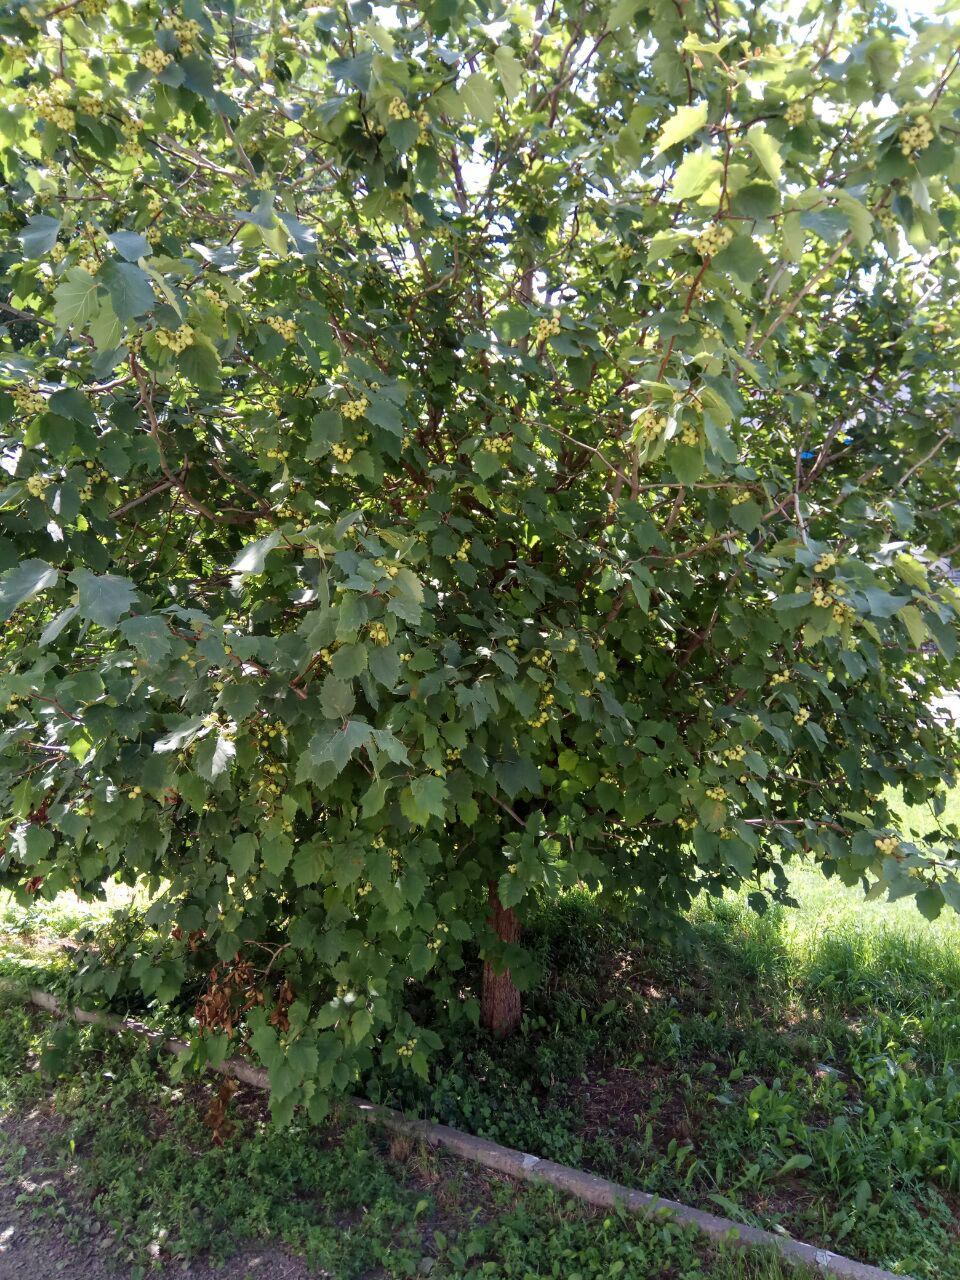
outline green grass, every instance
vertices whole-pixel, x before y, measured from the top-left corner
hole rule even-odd
[[[207,1085],[174,1083],[141,1040],[122,1041],[97,1028],[62,1027],[55,1055],[46,1057],[56,1079],[23,1068],[45,1052],[47,1028],[22,1005],[0,1001],[0,1178],[20,1187],[20,1203],[49,1228],[77,1237],[92,1217],[115,1234],[117,1259],[135,1277],[203,1255],[224,1263],[249,1240],[259,1251],[282,1244],[305,1258],[323,1277],[386,1279],[429,1274],[435,1280],[524,1280],[550,1276],[573,1280],[662,1276],[666,1280],[785,1280],[798,1274],[767,1254],[710,1247],[695,1233],[668,1221],[590,1213],[548,1191],[481,1176],[470,1166],[401,1144],[385,1148],[377,1131],[356,1125],[320,1130],[298,1121],[282,1132],[264,1123],[261,1098],[242,1095],[234,1107],[235,1131],[222,1146],[214,1146],[199,1116],[210,1095]]]
[[[797,864],[790,878],[799,907],[755,915],[740,898],[696,905],[684,948],[649,944],[583,894],[572,894],[542,913],[526,934],[548,978],[527,996],[523,1032],[507,1044],[493,1046],[479,1033],[462,1034],[434,1063],[429,1085],[367,1079],[368,1095],[433,1119],[648,1190],[817,1243],[922,1280],[960,1280],[960,918],[948,911],[931,924],[906,900],[888,905]],[[55,987],[69,971],[70,956],[38,946],[36,937],[82,927],[84,909],[75,903],[0,908],[0,971],[24,973]],[[513,1222],[509,1239],[529,1261],[540,1250]],[[495,1250],[500,1212],[483,1225],[485,1251]],[[233,1146],[229,1179],[248,1177],[241,1148]],[[929,813],[905,812],[906,826],[919,833],[929,828]],[[527,1266],[531,1275],[551,1274],[551,1259]],[[960,792],[953,793],[948,817],[960,818]],[[457,1208],[459,1222],[474,1212],[465,1202]],[[205,1248],[203,1227],[188,1247]],[[727,1273],[710,1261],[709,1280]],[[256,1226],[237,1212],[245,1232]],[[257,1143],[273,1141],[258,1129]]]
[[[814,870],[798,869],[791,880],[801,907],[757,916],[739,900],[697,905],[688,950],[672,952],[649,946],[599,911],[590,897],[573,895],[538,921],[533,932],[552,979],[528,998],[524,1035],[493,1053],[479,1036],[448,1055],[429,1090],[413,1090],[398,1100],[436,1119],[757,1225],[775,1228],[924,1280],[960,1280],[960,920],[950,912],[931,925],[908,903],[865,902],[862,893],[825,880]]]

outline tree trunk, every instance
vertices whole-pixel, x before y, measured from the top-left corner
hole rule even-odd
[[[509,968],[497,974],[489,960],[483,963],[481,1001],[481,1025],[497,1035],[505,1035],[516,1029],[521,1017],[521,1006],[520,993],[513,981]],[[497,891],[496,882],[492,881],[489,886],[490,924],[500,939],[506,943],[516,943],[520,932],[519,922],[514,911],[503,907]]]

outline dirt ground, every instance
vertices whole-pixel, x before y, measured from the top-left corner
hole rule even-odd
[[[122,1241],[80,1205],[72,1205],[68,1179],[42,1167],[35,1132],[39,1119],[0,1120],[3,1145],[26,1151],[19,1169],[13,1172],[0,1166],[0,1280],[131,1280],[131,1266],[122,1261]],[[147,1273],[148,1277],[163,1276],[176,1280],[324,1280],[325,1273],[310,1269],[305,1262],[272,1243],[260,1249],[253,1241],[223,1267],[216,1268],[195,1260],[189,1263],[165,1263]]]

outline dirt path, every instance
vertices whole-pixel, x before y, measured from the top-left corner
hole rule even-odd
[[[66,1218],[32,1219],[31,1209],[15,1205],[22,1189],[14,1182],[3,1180],[0,1184],[0,1280],[131,1280],[131,1266],[115,1262],[118,1245],[112,1234],[93,1224],[93,1229],[86,1232],[73,1220]],[[188,1264],[166,1263],[146,1275],[169,1277],[173,1280],[321,1280],[325,1273],[313,1271],[301,1260],[272,1245],[259,1249],[250,1245],[219,1269],[197,1261]]]

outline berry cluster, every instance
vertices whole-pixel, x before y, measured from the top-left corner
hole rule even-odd
[[[837,558],[835,554],[831,552],[827,552],[818,560],[814,566],[814,572],[821,573],[835,566],[837,562]]]
[[[388,107],[388,114],[391,119],[400,121],[412,118],[413,113],[409,105],[400,96],[395,96],[391,101]]]
[[[806,118],[806,105],[800,102],[793,102],[788,105],[784,114],[785,121],[790,128],[796,127],[803,123]]]
[[[163,29],[171,30],[176,34],[180,53],[187,54],[192,52],[201,34],[200,24],[195,19],[184,19],[171,15],[164,18],[160,25]]]
[[[375,621],[370,623],[369,628],[369,634],[372,641],[376,644],[382,646],[386,646],[389,642],[390,637],[386,626],[381,622]]]
[[[285,773],[282,765],[268,761],[261,765],[261,776],[258,780],[257,786],[260,794],[261,804],[271,805],[282,793],[281,781]]]
[[[935,132],[928,117],[920,117],[915,124],[904,129],[900,133],[899,138],[901,151],[904,156],[909,156],[913,153],[926,150],[934,139]]]
[[[281,460],[285,459],[289,456],[288,451],[277,448],[271,448],[266,451],[265,456],[270,459]]]
[[[287,341],[291,342],[295,340],[297,332],[297,327],[294,321],[280,316],[268,316],[266,322],[276,332]]]
[[[350,420],[355,420],[364,416],[369,406],[369,402],[366,396],[361,395],[356,398],[345,403],[342,408],[342,413],[344,417]]]
[[[435,927],[435,937],[427,944],[428,948],[436,953],[439,951],[446,940],[445,936],[448,931],[447,926],[440,921]]]
[[[640,415],[635,424],[636,438],[645,443],[651,442],[659,438],[666,429],[668,421],[666,415],[656,413],[653,409],[649,409]]]
[[[706,797],[717,802],[724,802],[727,798],[727,791],[721,786],[718,785],[706,788]]]
[[[900,840],[895,836],[891,835],[875,839],[875,846],[881,854],[888,856],[896,853],[900,847]]]
[[[58,84],[53,89],[47,90],[28,91],[26,98],[27,107],[34,110],[40,119],[47,121],[65,131],[71,131],[75,124],[75,113],[64,101],[68,89]]]
[[[551,319],[543,318],[537,321],[533,331],[535,341],[537,345],[544,343],[551,337],[557,335],[560,331],[560,324],[559,313],[555,313]]]
[[[154,75],[160,75],[173,60],[172,55],[157,47],[153,47],[143,53],[140,60],[143,66]]]
[[[78,110],[83,113],[98,119],[106,110],[106,105],[100,92],[97,91],[80,95],[77,101]]]
[[[699,443],[699,432],[693,425],[687,424],[683,429],[680,436],[680,442],[684,445],[690,447],[696,447]]]
[[[886,231],[894,231],[899,225],[899,221],[892,209],[885,205],[874,208],[874,214],[881,228]]]
[[[282,721],[277,720],[272,722],[265,721],[258,731],[254,731],[254,736],[262,748],[270,747],[274,745],[274,740],[278,737],[282,737],[283,727]]]
[[[723,754],[728,761],[741,761],[745,758],[746,752],[743,745],[738,744],[724,750]]]
[[[36,473],[29,476],[26,481],[26,488],[29,494],[34,497],[42,498],[50,482],[49,478]]]
[[[512,451],[512,444],[511,440],[500,437],[492,437],[484,441],[483,448],[487,453],[494,455],[503,455]]]
[[[470,543],[470,539],[463,539],[455,557],[459,562],[467,561],[469,557]]]
[[[549,717],[549,708],[555,703],[555,697],[551,691],[551,685],[548,683],[543,686],[539,707],[538,714],[528,721],[530,727],[536,729],[542,727],[547,721]]]
[[[809,709],[801,707],[795,715],[794,720],[797,725],[802,727],[810,719],[810,713]]]
[[[46,402],[41,392],[21,384],[11,388],[10,394],[17,409],[24,414],[34,416],[44,411],[46,407]]]
[[[160,329],[156,330],[153,335],[158,345],[167,348],[174,354],[178,354],[192,344],[194,336],[194,330],[188,325],[182,325],[175,331]]]
[[[416,1038],[411,1038],[397,1049],[398,1057],[405,1059],[412,1057],[418,1043]]]
[[[331,443],[331,452],[336,460],[342,464],[348,463],[352,458],[354,451],[351,446],[337,443]]]
[[[733,238],[734,232],[730,227],[714,223],[707,227],[694,241],[694,248],[701,257],[708,258],[713,257],[725,248]]]

